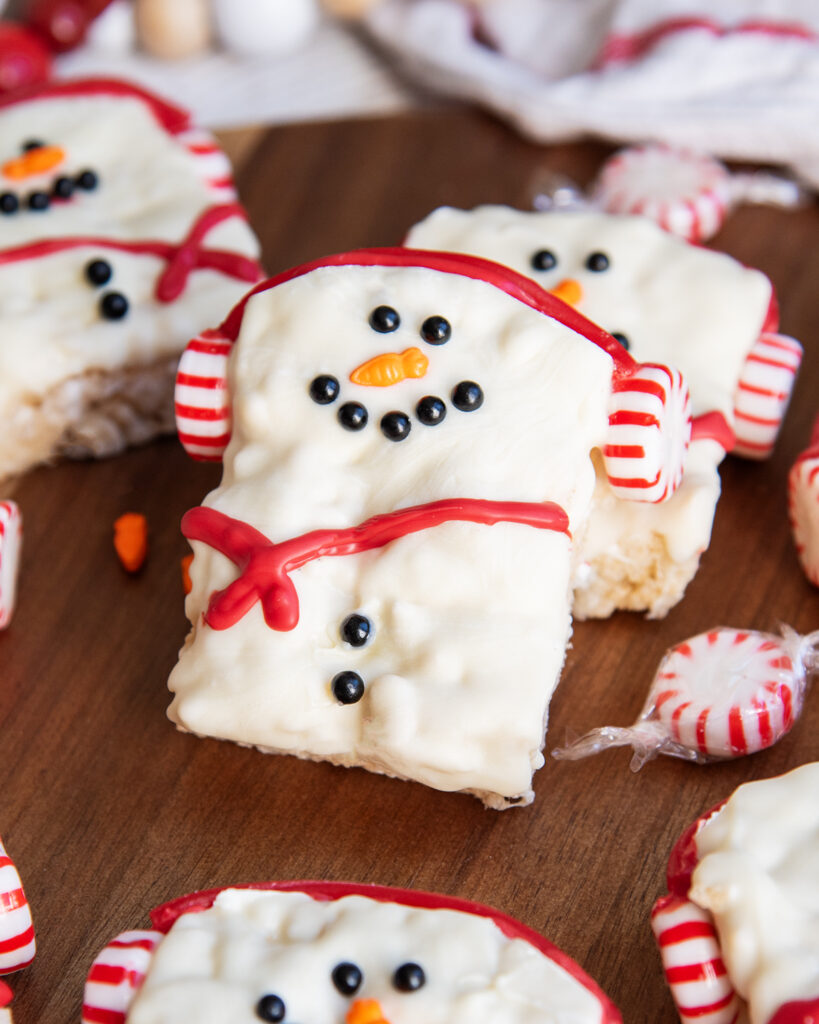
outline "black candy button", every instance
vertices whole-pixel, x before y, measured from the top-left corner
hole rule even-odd
[[[405,413],[395,411],[387,413],[383,416],[380,422],[381,431],[387,439],[396,442],[401,441],[407,437],[411,429],[411,422],[409,418]]]
[[[78,188],[88,191],[94,190],[99,185],[99,179],[97,173],[91,170],[84,170],[78,174],[75,180]]]
[[[420,330],[420,333],[423,340],[432,345],[441,345],[446,343],[450,339],[452,331],[450,322],[443,317],[438,315],[433,315],[424,320]]]
[[[19,208],[19,198],[13,193],[9,192],[0,193],[0,214],[9,215],[17,212]]]
[[[630,351],[630,342],[627,336],[620,332],[612,332],[612,336],[626,351]]]
[[[607,255],[601,252],[593,252],[587,257],[585,265],[588,270],[595,272],[602,272],[608,269],[610,265],[610,261]]]
[[[39,140],[32,139],[24,142],[21,148],[23,152],[27,152],[32,150],[41,148],[45,146],[45,143]]]
[[[547,271],[553,269],[557,264],[557,259],[553,252],[545,249],[535,252],[531,259],[531,265],[535,270],[542,271]]]
[[[389,333],[395,331],[400,325],[400,317],[398,313],[394,308],[384,305],[374,308],[369,317],[369,325],[376,331],[380,333]]]
[[[41,212],[49,208],[51,200],[47,192],[40,191],[34,191],[27,198],[27,204],[30,210]]]
[[[267,994],[260,999],[255,1008],[256,1016],[263,1021],[277,1024],[283,1020],[286,1014],[286,1008],[283,1000],[278,996],[274,994]]]
[[[363,697],[365,688],[363,678],[357,673],[349,670],[345,670],[335,675],[332,680],[331,685],[332,693],[338,702],[345,705],[349,705],[359,702]]]
[[[310,385],[309,391],[311,399],[318,404],[323,405],[329,404],[335,401],[338,396],[340,388],[338,380],[334,376],[323,374],[314,378]]]
[[[394,973],[393,978],[393,984],[396,989],[403,992],[412,992],[418,990],[424,985],[426,980],[425,973],[419,964],[412,962],[407,962],[398,967]]]
[[[89,261],[85,268],[85,275],[87,279],[93,286],[98,287],[106,284],[112,278],[112,270],[111,266],[107,261],[100,259]]]
[[[332,970],[331,977],[334,985],[341,995],[348,996],[352,996],[357,992],[363,981],[363,973],[357,965],[349,962],[341,962]]]
[[[482,406],[484,399],[484,394],[480,386],[476,383],[472,381],[462,381],[453,389],[451,397],[453,405],[458,409],[465,412],[474,411]]]
[[[368,421],[368,414],[366,408],[358,402],[346,402],[339,408],[337,417],[341,425],[346,429],[352,431],[358,431],[364,428]]]
[[[354,647],[360,647],[364,646],[370,637],[372,632],[372,625],[370,620],[366,617],[357,613],[355,613],[346,617],[341,624],[340,633],[342,639],[347,643]]]
[[[447,409],[444,401],[436,396],[426,396],[418,402],[416,409],[416,414],[419,421],[425,425],[436,425],[443,421],[446,415]]]
[[[119,292],[109,292],[104,294],[100,300],[99,305],[100,313],[105,319],[114,320],[119,320],[125,317],[129,308],[129,304],[127,298]]]
[[[56,179],[52,188],[52,193],[56,198],[67,199],[71,197],[75,188],[75,183],[71,177],[62,176]]]

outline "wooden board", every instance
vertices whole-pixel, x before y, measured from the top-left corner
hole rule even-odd
[[[256,880],[308,877],[357,880],[431,889],[489,903],[543,932],[582,964],[620,1006],[627,1022],[675,1020],[647,923],[651,904],[664,890],[664,865],[673,840],[692,819],[747,779],[774,775],[819,755],[819,692],[790,736],[768,752],[738,762],[703,768],[664,758],[633,776],[624,750],[572,765],[550,760],[536,777],[534,806],[501,814],[483,809],[478,801],[364,773],[257,753],[231,744],[177,734],[165,718],[166,680],[186,632],[179,567],[186,550],[178,519],[218,481],[219,469],[191,462],[172,439],[108,462],[63,465],[30,473],[15,489],[27,523],[24,562],[17,618],[0,640],[2,681],[3,793],[0,830],[21,871],[35,915],[40,953],[33,967],[14,980],[16,1024],[78,1022],[84,976],[94,955],[118,930],[147,926],[149,907],[193,889]],[[656,665],[667,646],[718,623],[771,630],[782,620],[803,633],[819,626],[819,595],[800,574],[785,515],[785,474],[806,439],[817,406],[819,213],[814,207],[794,212],[749,207],[734,216],[715,244],[772,276],[781,298],[783,329],[803,339],[807,352],[788,424],[774,459],[762,465],[727,459],[712,545],[684,602],[660,623],[629,615],[577,625],[564,676],[552,706],[549,744],[598,724],[629,724],[639,712]],[[408,226],[441,202],[469,206],[486,201],[528,205],[535,179],[546,169],[565,171],[585,183],[607,151],[592,144],[547,149],[527,144],[490,119],[459,111],[369,122],[321,124],[239,134],[225,140],[239,158],[238,184],[263,243],[270,272],[331,251],[398,242]],[[111,552],[111,523],[126,509],[144,512],[151,525],[151,556],[141,576],[126,578]]]

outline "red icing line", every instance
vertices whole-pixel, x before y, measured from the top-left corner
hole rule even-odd
[[[819,995],[810,1000],[788,1002],[782,1005],[769,1020],[767,1024],[817,1024],[819,1020]]]
[[[209,269],[248,283],[256,283],[263,274],[259,264],[242,254],[225,250],[204,248],[201,244],[207,234],[224,221],[234,217],[245,217],[244,211],[237,203],[229,203],[210,207],[203,211],[196,220],[187,237],[179,245],[157,240],[127,241],[95,236],[77,236],[41,240],[0,251],[0,265],[42,258],[53,254],[78,248],[99,248],[141,255],[151,255],[165,261],[167,265],[157,280],[155,294],[158,301],[168,303],[176,300],[183,292],[191,271],[199,269]]]
[[[319,902],[331,902],[347,896],[362,896],[380,902],[387,902],[420,909],[441,909],[452,910],[491,920],[507,938],[524,940],[563,969],[598,1000],[601,1010],[600,1024],[621,1024],[621,1015],[616,1007],[594,981],[567,954],[537,932],[512,917],[478,903],[454,897],[422,891],[416,891],[384,886],[343,882],[302,880],[298,881],[255,883],[210,889],[183,896],[159,906],[149,913],[153,928],[165,934],[182,914],[204,911],[212,906],[218,894],[226,888],[302,892]]]
[[[511,522],[569,534],[567,513],[555,503],[498,502],[476,499],[450,499],[412,507],[373,517],[356,527],[340,530],[315,530],[286,541],[274,543],[253,527],[211,508],[197,507],[187,512],[182,518],[182,532],[188,539],[204,542],[233,561],[240,570],[240,576],[227,587],[211,595],[204,620],[212,629],[221,630],[230,628],[261,600],[265,621],[270,628],[286,632],[296,627],[299,617],[298,595],[288,573],[319,557],[349,555],[381,547],[399,538],[449,522],[468,522],[484,525]]]
[[[542,288],[529,278],[497,263],[477,257],[462,254],[392,247],[363,249],[332,255],[298,266],[260,283],[233,308],[219,329],[220,334],[234,342],[238,336],[247,301],[254,295],[268,290],[321,268],[338,266],[387,267],[411,267],[429,269],[485,282],[497,288],[533,309],[567,326],[608,353],[615,364],[615,376],[626,376],[639,365],[612,336],[593,323],[576,310]]]
[[[0,111],[20,104],[57,98],[76,98],[100,96],[137,99],[145,105],[161,127],[171,135],[177,135],[191,128],[191,118],[189,112],[168,102],[147,90],[126,81],[106,78],[88,78],[82,79],[50,82],[19,90],[0,98]]]
[[[722,413],[714,411],[694,417],[692,421],[691,441],[706,439],[717,441],[726,452],[732,451],[736,442],[735,434]]]
[[[721,810],[727,801],[726,798],[697,819],[687,828],[673,848],[669,857],[667,868],[667,886],[670,893],[682,899],[687,899],[691,883],[691,876],[698,862],[698,856],[696,844],[696,836],[700,829],[714,816]]]

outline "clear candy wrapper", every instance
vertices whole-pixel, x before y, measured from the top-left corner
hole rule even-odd
[[[551,752],[559,760],[577,760],[613,747],[633,746],[634,752],[630,767],[635,772],[660,753],[699,763],[734,758],[759,751],[774,744],[788,732],[801,713],[809,680],[819,666],[819,630],[803,637],[784,625],[780,635],[720,627],[696,636],[668,650],[660,664],[639,719],[630,727],[599,727]]]

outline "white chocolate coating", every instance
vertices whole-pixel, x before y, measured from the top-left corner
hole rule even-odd
[[[552,290],[568,278],[581,287],[577,309],[610,332],[624,334],[636,360],[671,364],[682,371],[690,387],[693,415],[719,410],[732,423],[734,395],[745,357],[760,333],[772,295],[768,278],[727,256],[691,245],[665,232],[646,218],[582,211],[531,213],[500,206],[483,206],[469,212],[442,207],[410,230],[406,245],[471,253],[502,262]],[[662,616],[678,601],[710,539],[714,511],[720,492],[718,465],[724,453],[716,442],[701,440],[690,443],[682,486],[667,503],[645,506],[615,499],[603,475],[599,474],[593,509],[579,548],[575,579],[575,610],[582,616],[608,615],[617,607],[647,608],[653,617]],[[532,267],[532,256],[540,250],[550,250],[558,261],[553,269],[539,272]],[[589,255],[601,251],[611,262],[607,270],[598,273],[585,267]],[[650,565],[643,544],[652,537],[667,565]],[[661,576],[669,577],[642,587],[640,575]]]
[[[377,999],[389,1024],[465,1024],[476,1020],[512,1024],[598,1024],[602,1017],[599,1000],[565,970],[526,941],[506,938],[491,919],[448,909],[419,909],[353,895],[331,902],[318,902],[301,893],[227,890],[219,894],[212,909],[180,916],[157,948],[150,970],[128,1013],[127,1024],[258,1024],[255,1006],[265,994],[277,994],[285,1003],[287,1024],[342,1024],[355,999]],[[353,998],[339,994],[331,980],[331,971],[340,962],[353,962],[363,973],[363,983]],[[413,993],[398,992],[390,982],[397,967],[408,962],[420,964],[427,982]]]
[[[732,795],[722,810],[701,828],[695,839],[700,862],[693,873],[689,898],[714,915],[724,960],[735,989],[748,1003],[751,1024],[765,1024],[784,1003],[819,998],[819,763],[809,763],[783,776],[743,785]]]
[[[592,343],[485,282],[421,268],[331,267],[289,281],[250,299],[229,366],[234,431],[225,455],[223,482],[203,502],[281,541],[313,529],[352,527],[375,515],[449,497],[557,503],[567,511],[573,533],[584,524],[595,478],[589,452],[605,438],[612,358]],[[549,700],[557,680],[569,631],[570,542],[567,535],[520,525],[451,523],[404,538],[376,552],[317,560],[292,573],[300,599],[301,619],[291,634],[267,628],[258,605],[228,630],[216,631],[200,623],[210,594],[236,578],[237,570],[225,557],[196,542],[186,612],[194,628],[168,684],[176,695],[168,714],[179,726],[195,732],[401,775],[445,790],[466,789],[529,801],[531,770],[538,766]],[[353,369],[382,352],[401,352],[418,344],[430,360],[425,376],[382,388],[352,384]],[[413,418],[409,436],[396,444],[382,436],[378,420],[389,410],[412,411],[425,394],[443,397],[449,409],[443,423],[428,427]],[[341,707],[329,689],[335,673],[350,668],[362,674],[367,689],[361,703]],[[342,618],[355,611],[371,617],[376,635],[367,646],[353,651],[338,635]],[[450,391],[461,380],[477,381],[486,395],[480,409],[465,413],[450,405]],[[345,430],[337,422],[336,409],[347,400],[361,401],[369,410],[369,424],[357,434]],[[340,396],[332,405],[316,405],[307,394],[311,380],[324,372],[340,380]],[[446,316],[453,328],[448,343],[433,347],[420,340],[419,326],[431,315]],[[380,335],[367,324],[370,311],[381,303],[393,306],[402,318],[398,331]]]

